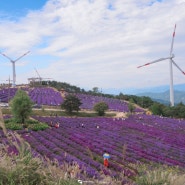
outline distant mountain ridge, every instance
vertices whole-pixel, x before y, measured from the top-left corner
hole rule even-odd
[[[104,90],[107,92],[111,94],[117,94],[121,93],[130,95],[143,96],[147,96],[151,98],[153,100],[159,102],[163,104],[169,105],[170,103],[169,99],[170,101],[169,85],[162,85],[164,86],[160,86],[145,88],[141,88],[119,89],[110,89]],[[185,84],[176,84],[178,85],[174,85],[174,98],[175,104],[179,103],[181,102],[185,104]]]
[[[140,93],[135,96],[147,96],[151,98],[153,100],[159,102],[163,104],[168,105],[170,104],[170,94],[169,90],[161,93],[149,93],[151,92],[141,93]],[[185,91],[176,91],[175,89],[174,94],[174,103],[177,104],[181,102],[184,104],[185,104]]]
[[[163,104],[168,105],[170,104],[170,95],[169,86],[162,86],[158,87],[155,87],[149,90],[153,90],[149,92],[149,91],[144,92],[144,91],[141,93],[137,93],[136,96],[147,96],[151,98],[153,100],[159,102]],[[174,85],[174,103],[177,104],[181,102],[184,104],[185,104],[185,84],[177,84],[179,85]]]
[[[163,86],[158,86],[143,88],[115,88],[103,89],[103,93],[113,94],[117,94],[118,95],[119,93],[134,95],[141,93],[148,92],[157,93],[161,93],[169,90],[169,85],[161,85]],[[174,85],[174,90],[177,91],[185,91],[185,84],[176,84],[178,85]]]

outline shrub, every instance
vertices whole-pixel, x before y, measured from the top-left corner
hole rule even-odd
[[[27,122],[25,123],[30,124],[36,124],[40,123],[36,120],[30,119],[25,121]]]
[[[40,123],[39,121],[30,119],[28,120],[26,120],[25,124],[21,124],[19,120],[14,118],[9,118],[11,119],[7,119],[3,122],[5,122],[5,125],[7,129],[16,130],[22,130],[23,128],[27,128],[33,130],[33,131],[44,130],[50,127],[48,125],[44,123]]]
[[[100,102],[96,104],[95,103],[94,109],[98,114],[99,116],[103,116],[104,115],[106,110],[108,110],[109,107],[108,106],[105,102]]]
[[[50,127],[46,124],[42,123],[37,123],[39,124],[32,124],[28,125],[28,129],[30,129],[34,131],[44,130]]]
[[[14,122],[8,122],[6,123],[5,124],[5,125],[7,129],[16,130],[21,130],[23,128],[22,125]]]
[[[70,114],[74,111],[77,111],[77,113],[80,109],[80,105],[82,104],[81,102],[76,96],[72,95],[67,95],[65,98],[64,102],[61,104],[61,108],[64,109],[65,109],[66,112]]]

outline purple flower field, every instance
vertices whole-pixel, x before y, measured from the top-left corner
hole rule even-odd
[[[60,93],[60,92],[53,90],[55,89],[49,88],[32,88],[34,89],[30,89],[28,94],[29,94],[30,97],[32,101],[39,105],[46,105],[53,106],[57,106],[61,105],[61,104],[63,101],[63,99]]]
[[[39,106],[43,105],[54,106],[59,106],[63,103],[64,99],[59,91],[56,90],[52,88],[46,87],[36,87],[34,88],[20,88],[25,91],[26,91],[32,101]],[[92,110],[95,104],[101,101],[105,102],[109,106],[109,110],[114,111],[127,112],[129,111],[128,107],[128,103],[122,100],[117,99],[113,98],[109,98],[97,96],[82,94],[73,94],[79,98],[82,104],[79,108],[84,109]],[[8,100],[12,99],[15,95],[17,90],[19,90],[16,88],[7,88],[0,90],[0,102],[8,103]],[[136,108],[135,112],[143,112],[143,110],[138,108]]]
[[[43,131],[32,132],[18,131],[22,136],[31,146],[34,152],[52,159],[50,160],[57,159],[61,165],[65,162],[71,163],[76,162],[79,164],[80,168],[85,170],[88,175],[98,177],[100,172],[104,169],[102,156],[105,150],[109,153],[111,157],[109,161],[110,165],[109,171],[111,176],[115,176],[122,171],[126,176],[130,176],[134,175],[134,171],[125,167],[125,164],[140,162],[155,162],[174,166],[185,167],[185,121],[181,120],[173,119],[150,115],[146,115],[133,115],[126,119],[118,118],[117,119],[101,117],[93,118],[77,118],[55,117],[33,117],[42,122],[50,123],[51,121],[55,122],[59,122],[60,126],[59,128],[50,128]],[[126,154],[123,153],[123,147],[126,146]]]

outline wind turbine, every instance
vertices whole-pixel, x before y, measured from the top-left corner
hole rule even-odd
[[[13,81],[12,86],[15,87],[16,86],[15,82],[16,84],[16,75],[15,66],[15,62],[19,60],[30,52],[31,51],[29,51],[25,53],[19,57],[15,60],[12,60],[11,58],[4,54],[0,52],[0,54],[4,56],[5,58],[9,59],[12,64],[13,70]]]
[[[138,68],[142,67],[155,63],[165,60],[169,59],[170,75],[170,105],[173,106],[174,106],[174,96],[173,81],[173,73],[172,64],[175,65],[185,76],[185,72],[175,63],[173,59],[176,56],[172,53],[173,51],[173,47],[175,35],[176,27],[176,23],[174,29],[174,30],[172,38],[171,46],[170,50],[170,54],[169,56],[164,58],[160,58],[151,62],[145,64],[137,67]]]

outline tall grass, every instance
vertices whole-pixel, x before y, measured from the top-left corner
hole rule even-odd
[[[69,180],[66,176],[66,172],[69,170],[69,166],[67,165],[60,166],[57,162],[55,162],[37,157],[33,157],[29,144],[23,141],[23,140],[20,136],[15,133],[11,133],[13,138],[16,138],[16,141],[9,141],[11,145],[13,144],[17,149],[18,150],[18,154],[16,155],[12,155],[8,153],[7,147],[8,146],[4,145],[4,148],[1,148],[0,153],[0,185],[57,185],[68,184],[75,185],[79,184],[76,178],[76,180],[70,177]],[[10,139],[10,134],[9,137]]]
[[[3,116],[1,108],[1,105],[0,107],[0,128],[3,129],[4,134],[7,135],[7,131],[4,123]]]
[[[154,164],[150,163],[152,164],[143,164],[138,165],[138,168],[139,174],[136,178],[136,180],[135,180],[137,185],[185,185],[185,175],[184,170],[180,169],[177,167],[172,167],[164,165]]]

